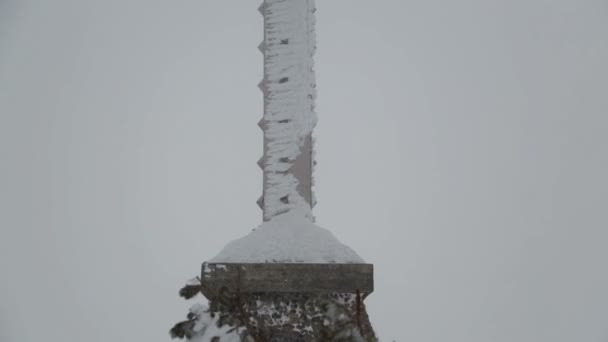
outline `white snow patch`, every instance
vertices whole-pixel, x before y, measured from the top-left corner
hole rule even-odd
[[[244,237],[231,242],[215,257],[208,262],[214,263],[218,262],[258,263],[272,262],[291,263],[364,263],[363,259],[359,256],[349,247],[338,241],[331,232],[312,223],[300,212],[294,210],[275,217],[261,225],[252,232]]]
[[[217,324],[219,319],[219,313],[212,317],[206,306],[198,303],[190,307],[190,312],[196,315],[197,319],[194,327],[195,335],[188,341],[195,342],[209,342],[213,341],[214,337],[219,337],[221,342],[241,342],[240,334],[245,328],[237,328],[227,325],[218,328]]]
[[[201,284],[199,279],[197,278],[193,278],[189,280],[186,283],[186,285],[191,286],[197,286]]]

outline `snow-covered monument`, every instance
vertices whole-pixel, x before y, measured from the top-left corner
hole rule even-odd
[[[248,235],[230,243],[214,258],[203,264],[200,276],[189,282],[179,293],[188,300],[201,292],[209,301],[209,305],[195,304],[190,310],[187,320],[179,323],[171,330],[171,335],[201,342],[252,341],[376,341],[363,301],[373,290],[373,265],[365,263],[353,250],[339,242],[331,232],[314,224],[312,209],[316,203],[313,191],[314,147],[312,132],[317,120],[314,106],[316,94],[313,56],[315,51],[315,0],[265,0],[258,10],[264,17],[264,39],[258,48],[264,54],[264,79],[258,84],[264,95],[264,114],[259,124],[264,134],[264,152],[258,163],[263,171],[263,193],[258,202],[263,211],[263,223]]]

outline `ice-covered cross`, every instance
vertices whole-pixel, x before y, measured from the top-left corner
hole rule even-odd
[[[263,211],[263,223],[246,236],[231,242],[214,258],[209,261],[213,263],[363,263],[362,259],[350,248],[342,243],[328,230],[314,224],[312,209],[316,203],[312,189],[314,161],[312,132],[317,120],[314,105],[316,95],[313,56],[315,52],[315,11],[314,0],[265,0],[258,10],[264,15],[264,39],[258,48],[264,55],[264,77],[259,86],[264,94],[264,114],[259,124],[264,133],[264,153],[258,163],[263,171],[263,193],[258,202]]]

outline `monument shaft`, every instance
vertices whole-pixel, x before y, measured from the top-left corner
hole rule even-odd
[[[312,190],[313,180],[312,176],[314,164],[312,131],[317,121],[314,104],[316,95],[313,57],[315,50],[315,11],[314,0],[265,0],[259,9],[264,17],[264,40],[260,45],[260,50],[264,55],[264,77],[259,86],[264,94],[264,114],[260,124],[264,134],[264,154],[258,163],[263,170],[263,195],[257,202],[263,210],[264,222],[275,216],[296,209],[301,210],[308,218],[312,219],[311,210],[315,203],[314,195]]]

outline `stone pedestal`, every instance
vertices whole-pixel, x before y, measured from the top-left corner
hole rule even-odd
[[[220,324],[246,327],[248,340],[261,341],[376,341],[375,335],[369,320],[363,301],[373,290],[373,264],[281,264],[277,263],[259,264],[218,264],[203,264],[201,279],[202,287],[201,291],[210,302],[210,312],[218,312]]]

